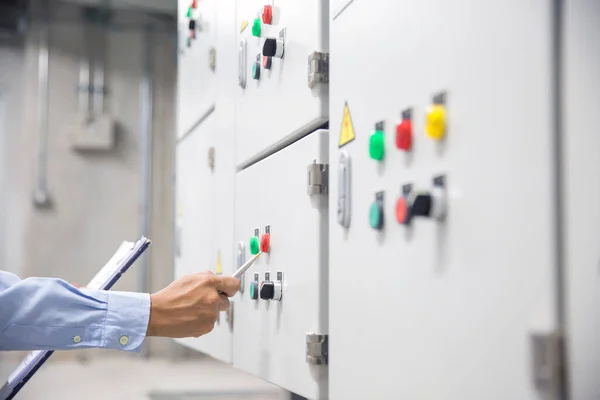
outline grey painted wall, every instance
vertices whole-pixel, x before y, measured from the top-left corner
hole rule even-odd
[[[0,122],[0,207],[0,268],[15,272],[22,276],[50,276],[62,278],[74,283],[85,284],[104,263],[122,240],[134,240],[139,236],[141,191],[141,86],[145,68],[143,53],[145,39],[152,41],[153,99],[153,163],[151,237],[153,242],[149,265],[150,288],[154,291],[164,287],[173,277],[172,251],[174,150],[175,146],[174,125],[176,66],[176,26],[161,21],[162,31],[148,34],[139,27],[155,20],[138,13],[119,12],[114,19],[120,28],[108,30],[107,42],[106,75],[108,94],[105,108],[116,119],[118,128],[116,150],[107,153],[83,154],[71,150],[67,128],[77,116],[77,86],[80,60],[85,51],[83,36],[84,27],[74,6],[53,4],[52,16],[59,21],[50,24],[49,49],[49,131],[48,180],[53,206],[47,210],[35,209],[31,197],[34,187],[36,145],[38,136],[37,113],[37,78],[38,30],[42,22],[33,22],[24,44],[13,46],[0,43],[0,96],[4,105],[4,117]],[[150,352],[157,355],[173,355],[175,346],[169,341],[150,341]],[[138,290],[135,266],[116,286],[115,290]]]

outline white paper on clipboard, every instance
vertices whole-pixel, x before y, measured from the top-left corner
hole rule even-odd
[[[123,242],[119,247],[115,253],[93,278],[86,287],[93,289],[101,289],[112,276],[119,270],[121,263],[131,252],[135,246],[135,243],[131,242]],[[34,351],[29,353],[26,357],[13,372],[8,378],[7,385],[11,385],[16,382],[20,382],[25,376],[30,365],[35,363],[44,355],[45,351]]]

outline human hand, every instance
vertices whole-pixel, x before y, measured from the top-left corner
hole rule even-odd
[[[174,338],[199,337],[212,331],[220,311],[226,311],[229,307],[229,298],[236,294],[240,286],[240,281],[232,277],[217,276],[209,272],[205,272],[181,277],[162,290],[151,296],[151,305],[150,318],[147,336],[156,336]]]

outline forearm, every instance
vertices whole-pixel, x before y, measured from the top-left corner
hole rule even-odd
[[[77,289],[61,280],[44,278],[31,278],[13,284],[0,292],[0,350],[65,350],[85,348],[104,348],[135,352],[139,350],[145,338],[148,326],[150,309],[149,295],[134,293],[100,291],[88,289]]]

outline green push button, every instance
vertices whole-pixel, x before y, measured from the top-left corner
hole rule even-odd
[[[257,291],[256,293],[257,287],[256,282],[251,282],[250,285],[249,289],[250,298],[252,299],[256,299],[258,298]]]
[[[383,218],[382,211],[380,203],[377,201],[371,205],[369,213],[369,222],[371,227],[378,230],[382,228],[383,224]]]
[[[252,237],[251,237],[249,245],[250,251],[252,255],[255,255],[259,253],[259,241],[258,237],[254,236]]]
[[[370,136],[369,147],[369,153],[371,158],[375,160],[380,161],[384,158],[385,150],[385,143],[384,134],[382,130],[377,130]]]
[[[190,6],[189,5],[186,15],[187,18],[191,18],[192,16],[192,7]]]
[[[252,75],[253,79],[257,80],[260,79],[260,67],[258,63],[254,63],[252,67]]]
[[[259,18],[255,18],[252,27],[252,35],[256,37],[260,37],[261,35],[261,19]]]

